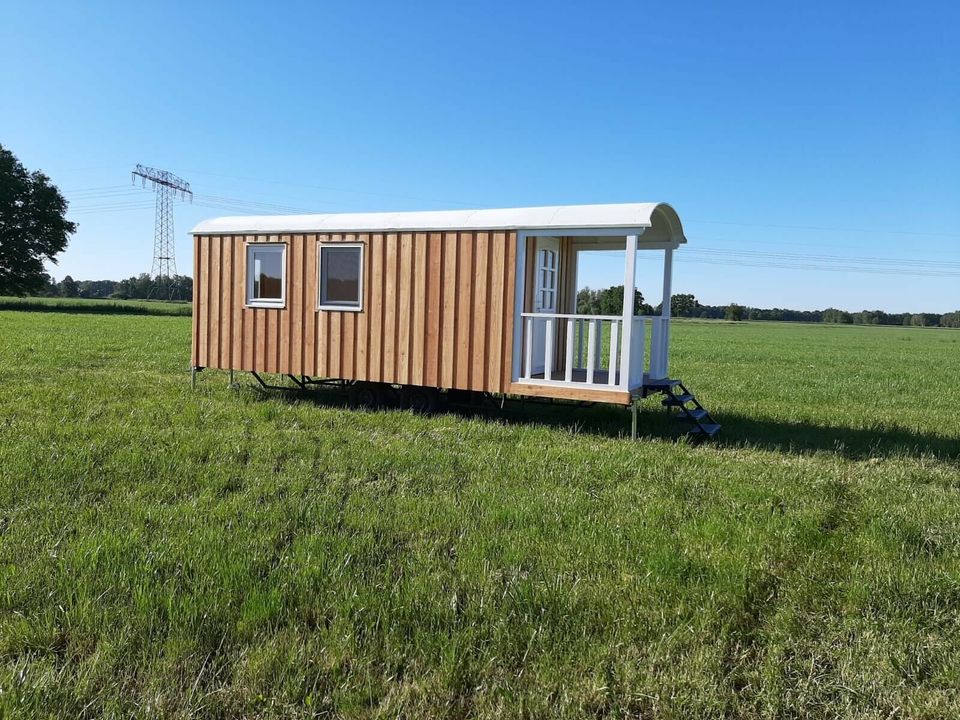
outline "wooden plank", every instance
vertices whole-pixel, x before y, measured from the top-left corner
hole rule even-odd
[[[284,286],[285,307],[277,310],[278,333],[277,360],[277,372],[290,373],[290,351],[291,347],[290,338],[292,320],[291,305],[291,297],[293,288],[291,274],[291,235],[280,235],[280,241],[287,247],[284,256],[285,267]]]
[[[413,266],[413,236],[409,233],[402,233],[399,240],[399,273],[397,285],[398,300],[397,317],[396,383],[410,384],[410,349],[412,317],[411,318]]]
[[[222,304],[221,275],[222,271],[221,252],[221,236],[214,236],[211,240],[209,257],[210,269],[210,278],[209,282],[210,290],[209,326],[208,330],[209,338],[207,367],[220,368],[220,320]]]
[[[363,279],[363,289],[362,308],[360,312],[356,314],[356,348],[354,377],[358,380],[368,380],[369,317],[370,307],[370,247],[370,234],[361,234],[357,240],[364,245],[363,258],[363,267],[361,267],[361,275]]]
[[[517,256],[517,233],[512,231],[506,235],[506,257],[504,291],[503,320],[502,384],[503,392],[512,384],[512,371],[514,336],[514,321],[519,322],[520,318],[514,318],[516,268]]]
[[[383,351],[384,279],[384,259],[385,243],[383,234],[372,234],[371,238],[370,253],[371,271],[369,277],[370,293],[369,319],[368,378],[372,381],[380,381],[383,377],[383,369],[382,356]]]
[[[192,340],[191,355],[191,366],[196,367],[200,366],[199,348],[200,344],[199,335],[200,331],[201,285],[202,281],[200,270],[200,246],[201,236],[193,235],[193,287],[191,329]]]
[[[257,332],[255,361],[254,366],[255,370],[262,372],[266,372],[268,365],[267,355],[268,333],[268,311],[260,308],[254,308],[256,332]]]
[[[399,265],[398,258],[399,243],[397,234],[391,233],[385,236],[384,297],[383,344],[383,381],[393,383],[396,377],[397,325],[397,294],[398,290],[397,281]]]
[[[577,388],[561,385],[539,385],[517,382],[508,384],[508,393],[514,395],[552,398],[605,403],[623,405],[631,405],[631,393],[618,390],[608,390],[592,388]]]
[[[310,376],[318,375],[316,354],[317,332],[316,253],[317,235],[307,235],[304,239],[303,255],[304,271],[304,293],[305,333],[303,353],[304,357],[304,373]]]
[[[441,384],[440,361],[441,345],[440,341],[442,325],[442,301],[443,239],[441,233],[429,233],[427,240],[427,275],[424,295],[426,331],[423,384],[429,386],[438,388]]]
[[[230,236],[223,236],[221,240],[221,289],[220,320],[219,367],[227,369],[231,368],[230,358],[232,335],[232,307],[233,291],[232,276],[233,272],[232,257],[232,240]]]
[[[455,378],[455,388],[470,389],[472,327],[474,319],[472,289],[475,270],[473,261],[474,251],[474,233],[461,233],[458,242],[457,307],[456,345],[457,351]]]
[[[443,292],[442,317],[441,356],[441,386],[447,388],[454,387],[454,372],[457,350],[455,342],[457,315],[457,297],[458,245],[456,233],[445,233],[443,240],[443,267],[441,285]]]
[[[277,372],[278,327],[276,311],[272,309],[263,309],[264,325],[264,343],[263,350],[264,354],[263,365],[264,371],[273,373]]]
[[[355,349],[356,335],[355,330],[356,312],[341,312],[341,360],[340,377],[346,379],[355,379]],[[341,239],[345,242],[355,242],[357,237],[353,234],[346,234]]]
[[[474,279],[472,309],[471,344],[470,359],[472,363],[470,375],[470,388],[479,391],[486,391],[486,376],[489,359],[488,353],[490,320],[489,315],[490,263],[489,264],[490,241],[489,233],[482,232],[475,235],[474,270]]]
[[[317,310],[317,338],[316,342],[317,350],[317,374],[321,377],[331,377],[329,357],[330,329],[330,315],[329,311]],[[320,253],[320,244],[330,241],[330,235],[319,235],[316,253]],[[317,263],[314,263],[314,273],[318,271]],[[316,277],[315,281],[319,287],[319,277]]]
[[[489,312],[487,359],[486,363],[487,373],[484,389],[491,392],[501,392],[503,388],[502,381],[503,351],[503,307],[507,257],[506,234],[494,233],[491,239],[489,264],[490,278],[488,314]]]
[[[231,351],[231,369],[242,369],[244,364],[244,348],[243,344],[244,326],[245,270],[244,266],[245,262],[243,237],[234,235],[231,239],[232,248],[233,268],[232,289],[233,295]]]
[[[288,317],[288,342],[289,346],[287,364],[290,373],[296,375],[304,374],[302,353],[305,318],[304,311],[304,269],[302,249],[304,243],[302,235],[296,235],[291,237],[288,251],[290,280],[288,284],[289,294],[287,313]]]
[[[411,369],[410,382],[416,385],[423,385],[425,373],[426,320],[427,260],[427,235],[423,233],[417,233],[414,238],[413,277],[411,297],[413,306],[413,315],[411,337],[411,352],[410,365]]]

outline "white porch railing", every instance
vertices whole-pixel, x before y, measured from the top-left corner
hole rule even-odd
[[[669,318],[646,316],[633,316],[629,348],[623,348],[623,317],[612,316],[536,313],[523,313],[521,381],[544,384],[558,384],[630,390],[642,386],[645,376],[657,379],[666,377],[669,340]]]
[[[669,348],[670,318],[657,316],[643,318],[651,322],[652,328],[648,368],[647,372],[649,379],[663,379],[668,377],[669,359]]]

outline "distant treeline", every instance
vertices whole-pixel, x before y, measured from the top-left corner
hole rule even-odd
[[[887,325],[960,328],[960,310],[944,314],[934,313],[889,313],[879,310],[867,310],[852,312],[831,308],[810,311],[779,308],[766,309],[745,306],[735,303],[724,305],[703,305],[691,294],[677,294],[672,296],[671,313],[674,317],[738,320],[756,320],[867,325]],[[583,314],[619,315],[622,311],[623,285],[599,290],[584,288],[577,294],[577,312]],[[660,312],[660,305],[652,306],[644,301],[642,294],[638,291],[635,300],[635,310],[647,314]]]
[[[49,279],[45,290],[39,294],[46,297],[130,299],[183,300],[192,300],[193,282],[190,276],[176,275],[169,279],[154,278],[146,273],[122,280],[87,280],[77,281],[67,274],[59,283]]]

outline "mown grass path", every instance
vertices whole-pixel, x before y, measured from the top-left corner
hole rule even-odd
[[[725,426],[719,442],[695,446],[675,441],[675,430],[653,402],[644,409],[640,443],[617,437],[629,428],[623,409],[521,410],[422,417],[400,412],[347,411],[332,392],[313,400],[263,396],[246,382],[239,394],[227,390],[225,373],[204,372],[194,393],[188,377],[189,319],[0,312],[0,717],[520,717],[950,717],[960,715],[960,425],[960,331],[767,324],[675,323],[673,374],[686,380]]]

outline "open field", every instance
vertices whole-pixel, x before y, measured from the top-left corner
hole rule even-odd
[[[0,717],[350,717],[939,718],[960,714],[960,331],[772,324],[675,323],[672,367],[725,426],[717,443],[683,443],[652,400],[641,419],[645,440],[630,443],[625,410],[528,408],[463,415],[348,411],[329,390],[312,400],[261,395],[246,377],[239,393],[228,391],[225,373],[203,372],[193,393],[188,380],[190,318],[0,312]]]
[[[172,302],[152,300],[134,300],[43,297],[14,297],[0,296],[0,311],[9,310],[44,312],[59,312],[101,314],[117,314],[190,316],[192,312],[192,304],[187,302]]]

